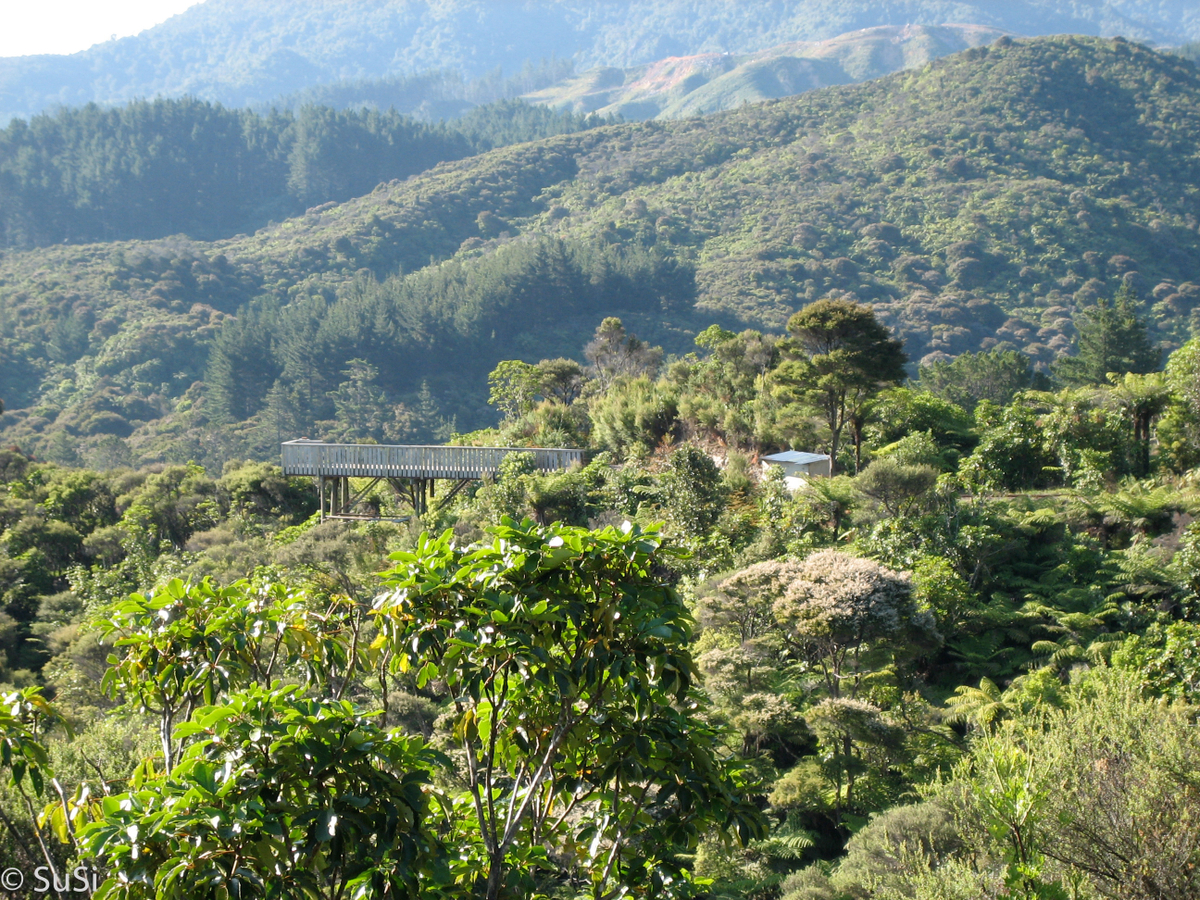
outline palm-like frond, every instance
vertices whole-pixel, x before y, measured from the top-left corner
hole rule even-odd
[[[987,729],[1013,712],[1004,700],[1002,690],[992,681],[984,676],[977,687],[962,685],[956,688],[955,696],[948,698],[947,703],[949,709],[948,722],[969,722]]]

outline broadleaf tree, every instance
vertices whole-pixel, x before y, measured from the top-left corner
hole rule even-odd
[[[398,898],[438,897],[450,878],[443,848],[430,827],[428,785],[436,758],[419,739],[384,731],[355,711],[350,702],[304,698],[301,687],[277,685],[269,689],[257,685],[229,696],[223,704],[202,708],[176,730],[177,740],[192,739],[170,772],[138,771],[129,791],[93,800],[95,821],[79,830],[82,850],[105,867],[109,875],[94,896],[99,900],[135,900],[182,897],[210,900],[238,898]]]
[[[345,683],[358,655],[342,633],[354,617],[337,602],[322,614],[309,609],[307,598],[276,583],[256,589],[243,580],[221,588],[207,581],[190,585],[174,579],[147,595],[134,594],[114,606],[98,623],[102,634],[115,645],[101,685],[111,697],[123,696],[139,710],[157,716],[166,769],[175,765],[179,747],[174,728],[200,707],[218,702],[223,695],[251,685],[269,686],[288,664],[302,669],[310,682]]]
[[[453,741],[461,760],[461,793],[453,799],[455,840],[462,846],[456,879],[482,897],[527,896],[556,882],[575,882],[595,898],[675,895],[687,882],[678,853],[695,848],[701,835],[716,827],[748,840],[763,834],[763,819],[750,799],[744,771],[719,753],[720,735],[705,723],[693,685],[697,673],[687,645],[691,624],[681,600],[660,572],[660,561],[668,552],[656,531],[630,527],[597,531],[506,520],[494,530],[494,542],[475,549],[456,548],[449,532],[438,539],[423,537],[414,552],[393,554],[397,566],[384,576],[392,588],[376,601],[383,641],[396,649],[399,668],[417,669],[419,683],[443,679],[453,696]]]

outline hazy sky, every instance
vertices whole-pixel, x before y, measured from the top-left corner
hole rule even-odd
[[[201,0],[0,0],[0,57],[40,54],[71,54],[112,38],[130,36],[160,23],[194,5]]]

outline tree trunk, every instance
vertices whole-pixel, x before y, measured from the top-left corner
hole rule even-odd
[[[840,443],[840,439],[841,425],[831,429],[830,458],[830,476],[831,478],[836,474],[838,454]]]
[[[851,416],[852,437],[854,448],[854,455],[855,475],[861,473],[863,432],[864,423],[863,419],[859,415]]]
[[[829,474],[832,478],[836,473],[841,433],[846,424],[846,406],[845,391],[843,390],[839,393],[829,392],[826,396],[826,402],[824,409],[831,434],[830,453],[830,467]]]
[[[502,885],[503,863],[504,853],[500,849],[491,854],[489,862],[488,880],[486,890],[486,900],[499,900]]]
[[[1135,442],[1137,446],[1138,460],[1138,473],[1142,478],[1150,474],[1150,432],[1151,416],[1146,414],[1136,414],[1135,419]]]
[[[852,755],[853,747],[852,738],[848,735],[843,735],[843,751],[846,762],[847,790],[846,788],[846,806],[849,807],[852,801],[852,794],[855,780],[855,776],[853,770],[853,760]]]

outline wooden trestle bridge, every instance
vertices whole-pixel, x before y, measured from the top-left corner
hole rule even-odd
[[[473,481],[496,475],[505,456],[515,453],[531,454],[537,469],[545,472],[566,469],[575,463],[583,463],[584,450],[557,448],[513,448],[416,445],[338,444],[301,439],[282,443],[283,471],[285,475],[315,477],[317,485],[321,518],[350,519],[379,519],[379,513],[361,503],[381,481],[386,481],[417,515],[424,514],[435,495],[435,481],[440,480],[455,482],[443,494],[438,507],[446,503]],[[350,478],[370,480],[355,491],[350,483]]]

